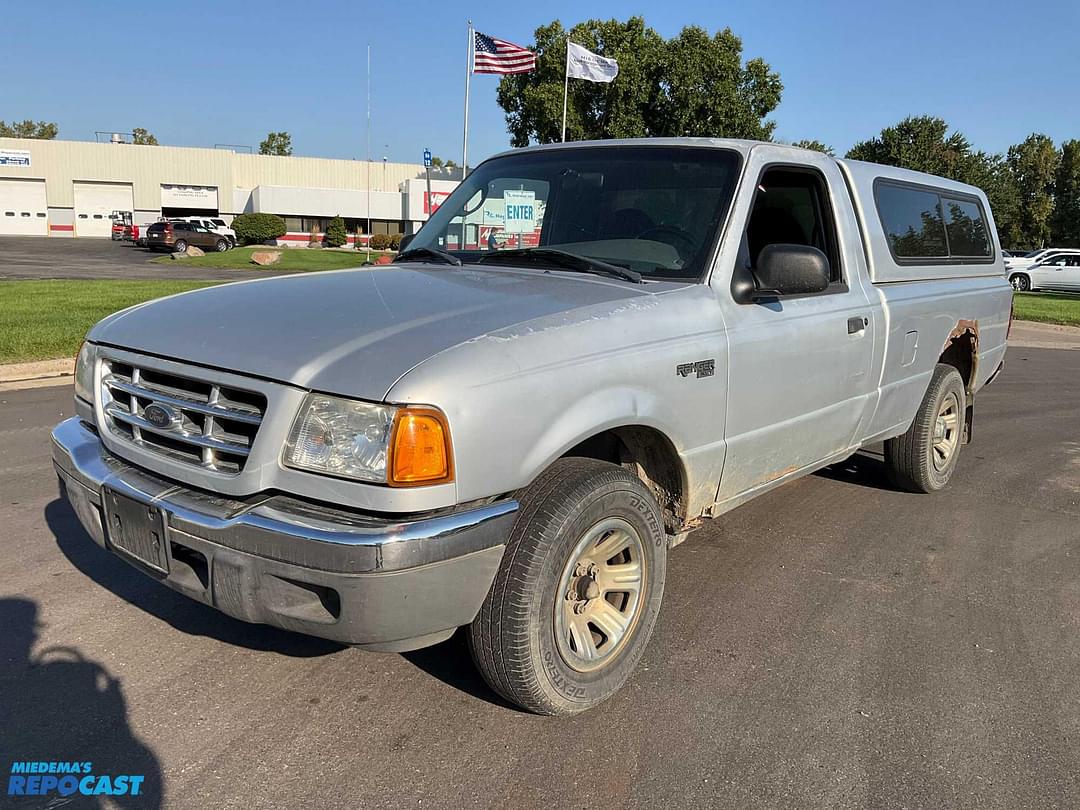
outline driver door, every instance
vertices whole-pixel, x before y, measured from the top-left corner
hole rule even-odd
[[[790,151],[756,146],[749,158],[743,185],[713,284],[724,311],[730,352],[726,430],[727,454],[716,500],[727,501],[761,488],[792,473],[848,451],[858,440],[876,394],[874,348],[879,329],[880,309],[871,304],[857,228],[850,206],[843,204],[847,193],[838,165],[826,156],[801,158],[797,166],[790,163]],[[734,301],[729,284],[736,261],[751,269],[763,247],[772,244],[796,244],[818,248],[830,259],[831,281],[825,292],[741,304]]]

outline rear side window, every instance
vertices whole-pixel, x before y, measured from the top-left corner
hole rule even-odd
[[[941,200],[944,210],[947,237],[951,256],[964,257],[989,257],[992,251],[985,220],[977,202],[943,196]]]
[[[879,215],[894,258],[905,263],[934,263],[929,261],[991,260],[992,248],[986,221],[981,205],[974,198],[963,198],[931,189],[880,182],[875,185],[875,199]]]

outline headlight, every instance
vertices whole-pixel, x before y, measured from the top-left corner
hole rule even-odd
[[[290,431],[285,448],[284,461],[287,466],[323,474],[399,486],[411,486],[444,482],[452,479],[452,462],[448,427],[441,412],[431,408],[397,407],[350,400],[319,394],[308,394],[304,401]]]
[[[95,363],[97,355],[96,347],[89,342],[84,342],[77,356],[75,366],[74,386],[76,396],[86,401],[93,403],[95,399],[94,388]]]

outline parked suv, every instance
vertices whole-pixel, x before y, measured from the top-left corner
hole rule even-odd
[[[178,221],[187,222],[200,225],[228,239],[229,247],[235,247],[237,241],[235,231],[229,227],[223,219],[217,218],[186,217],[169,220],[176,222]]]
[[[177,252],[185,252],[190,244],[203,249],[222,252],[230,247],[226,237],[212,231],[201,225],[189,222],[165,222],[155,223],[148,228],[146,242],[149,249],[153,250],[166,249]]]

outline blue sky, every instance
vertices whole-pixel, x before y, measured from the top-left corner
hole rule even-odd
[[[773,115],[780,139],[818,138],[842,151],[908,114],[939,114],[981,148],[998,151],[1038,130],[1060,140],[1080,137],[1080,64],[1073,42],[1080,27],[1078,1],[980,2],[720,2],[716,0],[645,2],[358,2],[277,2],[92,3],[70,1],[30,4],[9,0],[0,39],[0,118],[56,120],[63,138],[93,140],[95,130],[150,129],[162,143],[199,147],[225,143],[257,145],[269,130],[289,130],[296,154],[362,158],[365,147],[365,48],[372,43],[372,156],[418,162],[423,148],[460,160],[467,18],[484,32],[528,45],[535,27],[558,17],[566,26],[588,18],[641,16],[665,37],[687,25],[696,23],[712,32],[727,26],[743,39],[744,58],[762,57],[778,70],[785,85],[782,103]],[[509,146],[503,115],[495,101],[496,77],[476,76],[471,107],[470,163]]]

